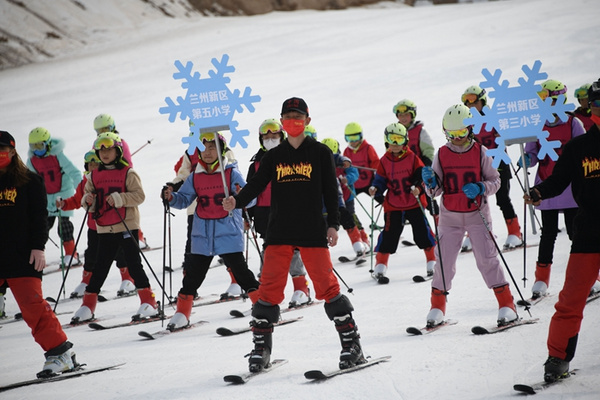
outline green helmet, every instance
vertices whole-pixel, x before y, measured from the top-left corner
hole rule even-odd
[[[346,142],[359,141],[363,139],[363,136],[362,129],[361,125],[355,122],[351,122],[346,125],[344,133]]]
[[[313,125],[308,124],[310,125],[306,125],[304,132],[305,137],[306,136],[310,136],[315,139],[317,139],[317,132]]]
[[[466,105],[462,104],[455,104],[447,109],[443,117],[442,126],[445,131],[456,131],[464,129],[468,127],[463,121],[466,118],[471,118],[472,116],[470,110]]]
[[[575,90],[574,94],[577,99],[587,99],[588,97],[588,91],[591,86],[591,84],[585,84]]]
[[[108,114],[99,114],[94,120],[93,124],[95,132],[96,131],[97,132],[103,129],[108,128],[108,131],[113,132],[115,131],[115,123],[113,117]]]
[[[128,163],[123,157],[122,139],[114,132],[104,132],[99,134],[94,142],[94,148],[95,152],[100,160],[100,150],[105,149],[116,148],[117,152],[117,156],[115,160],[112,164],[119,164],[128,165]]]
[[[340,150],[339,149],[339,142],[336,140],[332,138],[326,138],[322,140],[322,143],[326,145],[334,154],[339,154]]]
[[[400,100],[393,108],[393,111],[396,116],[399,113],[404,113],[409,112],[414,120],[416,117],[417,112],[417,108],[416,104],[412,101],[408,99],[402,99],[404,100]]]
[[[385,143],[388,145],[406,145],[408,142],[408,136],[407,131],[404,125],[398,122],[396,122],[389,125],[384,129],[384,133]]]
[[[483,103],[484,107],[487,103],[487,98],[486,91],[477,85],[472,85],[465,90],[461,98],[462,101],[465,105],[469,103],[474,103],[480,99]]]
[[[51,136],[49,132],[46,128],[40,127],[35,127],[29,134],[29,144],[39,143],[44,142],[49,142],[51,138]]]
[[[542,83],[542,90],[538,93],[540,97],[544,100],[548,97],[550,97],[555,100],[557,99],[560,94],[564,95],[564,101],[566,104],[567,98],[567,86],[562,83],[562,82],[555,80],[550,79]]]

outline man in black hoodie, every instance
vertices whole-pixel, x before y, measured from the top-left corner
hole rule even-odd
[[[279,305],[283,300],[289,265],[295,249],[299,249],[301,257],[314,286],[316,299],[325,300],[325,310],[329,319],[334,321],[342,344],[339,367],[343,369],[366,362],[361,349],[357,328],[351,313],[354,309],[348,298],[340,292],[340,286],[333,272],[328,246],[335,246],[338,240],[339,216],[335,170],[332,154],[328,147],[303,134],[305,126],[311,122],[307,105],[303,99],[294,97],[283,102],[281,114],[281,124],[289,137],[279,145],[265,154],[258,170],[247,184],[237,195],[225,199],[222,204],[227,211],[243,207],[256,197],[271,183],[271,205],[261,281],[258,298],[253,307],[251,322],[255,347],[249,358],[249,368],[253,373],[269,366],[272,343],[273,324],[279,320]],[[327,218],[323,219],[322,208],[324,204],[327,212]]]
[[[549,356],[545,364],[544,380],[551,382],[568,375],[569,363],[574,357],[579,332],[588,295],[598,279],[600,266],[600,209],[597,204],[600,196],[600,79],[587,90],[594,125],[585,134],[573,139],[566,144],[560,157],[556,163],[550,177],[538,185],[531,188],[529,195],[524,196],[526,203],[538,205],[541,200],[559,195],[571,184],[573,196],[579,207],[574,219],[572,247],[566,271],[565,282],[555,306],[556,311],[551,320],[547,343],[549,352]]]

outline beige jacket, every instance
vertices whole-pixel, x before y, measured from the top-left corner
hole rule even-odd
[[[122,222],[108,226],[103,226],[97,225],[97,230],[98,234],[109,233],[117,233],[126,231],[129,227],[129,230],[135,230],[140,228],[140,216],[138,206],[143,203],[145,199],[145,195],[139,175],[133,169],[129,169],[127,174],[126,183],[126,192],[121,193],[115,192],[110,195],[114,201],[115,208],[126,207],[126,213],[124,221],[128,228],[126,228]],[[81,201],[83,208],[87,207],[87,198],[93,194],[95,189],[91,178],[87,180],[84,190],[84,194]],[[90,207],[89,211],[93,213],[96,208],[96,198]]]

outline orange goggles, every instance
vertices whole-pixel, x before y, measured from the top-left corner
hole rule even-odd
[[[467,93],[463,94],[461,99],[462,99],[463,104],[471,104],[477,102],[480,98],[479,96],[473,93]]]
[[[456,140],[464,138],[469,134],[469,129],[467,128],[462,128],[464,129],[456,130],[445,130],[446,135],[451,139]]]
[[[395,114],[401,113],[405,113],[411,111],[415,112],[415,108],[414,107],[410,107],[406,105],[400,105],[394,108],[394,110]]]
[[[547,89],[542,89],[542,90],[538,92],[538,96],[543,100],[544,100],[549,97],[556,99],[559,95],[567,93],[566,92],[566,87],[561,90],[554,91],[550,91]]]
[[[281,133],[282,129],[281,125],[278,124],[274,122],[267,122],[262,124],[259,128],[259,132],[261,135],[265,135],[271,133]]]
[[[406,136],[398,134],[386,134],[385,136],[385,140],[387,144],[394,145],[405,145],[407,141],[407,140]]]
[[[104,136],[103,137],[99,137],[95,140],[94,145],[94,149],[99,150],[104,149],[102,148],[109,149],[118,146],[117,142],[112,138]]]

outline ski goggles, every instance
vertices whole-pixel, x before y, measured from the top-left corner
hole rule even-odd
[[[266,122],[262,124],[261,124],[259,128],[259,134],[261,135],[281,133],[282,129],[281,125],[275,122]]]
[[[346,135],[345,134],[345,138],[346,142],[353,142],[360,141],[362,138],[362,133],[356,133],[358,134]]]
[[[577,99],[583,99],[588,97],[588,90],[585,88],[580,88],[576,89],[574,94]]]
[[[481,97],[476,94],[472,93],[466,93],[462,95],[461,99],[464,105],[465,104],[472,104],[478,101]]]
[[[413,113],[416,112],[416,108],[415,107],[411,107],[403,104],[394,107],[394,112],[395,114],[402,113],[410,112],[412,111]]]
[[[42,142],[32,143],[29,144],[31,150],[33,151],[38,150],[42,150],[46,149],[47,145],[47,142],[43,141]]]
[[[591,107],[600,108],[600,99],[595,99],[597,100],[593,100],[589,102],[589,106]]]
[[[100,136],[95,140],[94,145],[94,149],[98,150],[105,149],[109,149],[115,147],[117,147],[119,144],[116,140],[110,137],[106,136]]]
[[[547,89],[542,89],[542,90],[538,92],[538,96],[543,100],[544,100],[549,97],[551,97],[555,100],[559,95],[563,94],[567,94],[566,93],[567,90],[565,86],[563,89],[555,91],[551,91]]]
[[[469,129],[467,128],[462,128],[464,129],[456,130],[445,130],[446,135],[451,139],[456,140],[464,138],[469,134]]]
[[[87,163],[93,162],[98,163],[100,163],[100,161],[94,151],[89,151],[91,152],[86,153],[84,157],[84,162]]]
[[[394,145],[404,145],[408,142],[406,136],[399,134],[386,134],[385,136],[385,140],[387,144]]]

